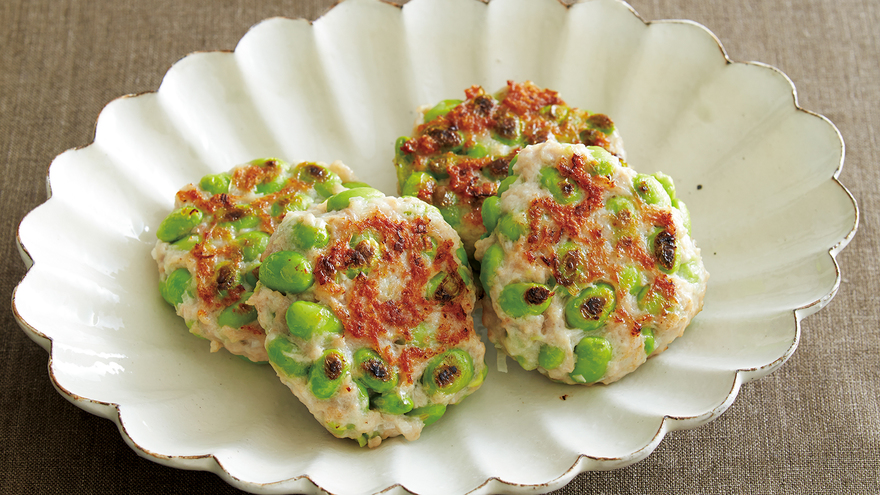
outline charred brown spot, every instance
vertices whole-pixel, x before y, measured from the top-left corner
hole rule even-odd
[[[541,128],[528,133],[527,137],[527,141],[530,145],[542,143],[548,140],[550,133],[549,129]]]
[[[506,177],[509,172],[509,165],[510,159],[506,158],[499,158],[492,161],[486,166],[486,170],[492,175],[498,177]]]
[[[344,366],[342,359],[336,353],[330,353],[325,357],[323,365],[323,370],[326,377],[331,380],[336,380],[342,373]]]
[[[223,222],[231,222],[236,221],[246,216],[246,213],[243,209],[237,208],[227,211],[223,217]]]
[[[539,305],[545,302],[551,295],[551,291],[545,287],[539,286],[530,288],[526,291],[524,295],[524,299],[528,304],[533,305]]]
[[[362,368],[364,372],[373,377],[384,382],[390,379],[391,375],[383,362],[378,359],[369,359],[363,363]]]
[[[562,254],[557,260],[556,273],[557,282],[562,285],[567,287],[573,284],[578,274],[578,270],[582,263],[581,252],[577,249],[572,249]]]
[[[433,300],[443,303],[449,302],[457,296],[461,291],[461,280],[456,277],[447,275],[436,289],[433,295]]]
[[[453,384],[462,374],[461,370],[456,365],[444,363],[444,364],[436,368],[434,372],[434,381],[437,386],[441,388],[447,387]]]
[[[305,173],[315,181],[322,181],[328,177],[328,171],[324,168],[315,164],[309,164],[305,166]]]
[[[432,197],[434,205],[438,207],[446,207],[454,205],[456,202],[456,198],[455,193],[445,186],[438,186],[434,191]]]
[[[320,285],[324,285],[333,279],[336,273],[336,269],[332,261],[326,257],[322,257],[317,260],[315,270],[314,272],[316,279]]]
[[[581,313],[584,318],[590,320],[599,320],[602,314],[602,312],[607,303],[606,299],[602,297],[591,297],[584,302],[581,306]]]
[[[665,230],[659,233],[658,233],[654,240],[654,244],[653,248],[654,254],[661,266],[667,270],[671,270],[674,268],[676,251],[675,236],[670,232]]]
[[[432,138],[442,149],[454,148],[462,143],[462,136],[458,133],[456,128],[452,127],[442,128],[436,127],[428,130],[426,134]]]
[[[217,274],[217,290],[220,291],[229,290],[235,283],[235,269],[230,263],[219,267]]]
[[[485,117],[489,115],[495,106],[494,100],[488,96],[482,95],[477,97],[473,100],[474,104],[474,108],[475,112],[478,116]]]
[[[500,117],[496,122],[494,128],[495,132],[504,139],[512,140],[517,137],[518,125],[516,118],[508,115]]]
[[[607,115],[601,114],[593,114],[588,117],[587,120],[590,125],[603,131],[604,132],[610,132],[614,125],[611,119]]]
[[[373,246],[370,242],[365,240],[357,244],[358,245],[354,248],[354,252],[360,264],[365,264],[369,262],[375,254]]]
[[[605,147],[608,145],[608,141],[604,133],[598,130],[594,129],[587,129],[580,132],[579,137],[582,143],[588,146],[598,146]]]

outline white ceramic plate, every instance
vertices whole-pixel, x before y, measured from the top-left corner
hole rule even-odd
[[[346,0],[312,25],[304,20],[270,19],[251,29],[234,52],[189,55],[171,68],[157,92],[114,100],[100,114],[94,144],[59,155],[50,168],[51,198],[24,218],[18,233],[24,259],[33,265],[13,296],[16,315],[29,335],[49,350],[53,384],[77,406],[117,422],[125,438],[140,455],[174,467],[211,470],[241,489],[264,493],[331,491],[335,493],[414,492],[418,494],[548,490],[561,487],[582,470],[618,468],[647,457],[669,430],[696,427],[718,416],[732,403],[743,383],[777,369],[797,347],[800,320],[829,302],[841,279],[834,256],[853,237],[857,223],[856,203],[836,178],[842,164],[843,143],[832,123],[798,108],[791,83],[780,71],[758,64],[731,63],[710,31],[690,22],[643,23],[624,2],[593,0],[568,8],[552,0],[415,0],[401,8],[373,0]],[[559,385],[512,365],[509,373],[490,372],[483,389],[454,408],[415,443],[396,438],[371,451],[328,435],[265,366],[252,366],[224,352],[209,354],[207,342],[192,337],[158,294],[156,268],[149,254],[157,224],[172,207],[173,195],[182,185],[257,157],[278,156],[291,161],[341,159],[386,193],[395,193],[392,151],[396,136],[410,133],[416,106],[458,96],[473,83],[495,90],[511,78],[557,89],[569,104],[612,116],[624,137],[632,167],[644,172],[664,171],[676,178],[678,191],[693,213],[693,230],[712,278],[703,313],[670,349],[615,385],[588,388]]]

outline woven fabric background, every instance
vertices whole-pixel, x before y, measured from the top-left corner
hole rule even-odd
[[[704,24],[718,36],[732,60],[757,60],[781,68],[796,84],[801,107],[823,114],[838,126],[847,144],[847,156],[841,179],[857,198],[861,212],[860,231],[839,257],[844,282],[833,302],[803,322],[801,345],[790,361],[772,375],[745,385],[733,406],[722,417],[696,430],[671,432],[652,455],[640,463],[616,471],[583,473],[558,494],[685,494],[710,493],[743,494],[880,493],[880,250],[880,166],[880,3],[875,0],[631,0],[643,19],[684,18]],[[192,51],[232,49],[252,24],[274,15],[314,19],[331,7],[333,0],[282,1],[278,0],[5,0],[0,3],[0,167],[0,234],[0,296],[7,301],[26,271],[15,246],[15,231],[23,216],[46,199],[45,174],[51,159],[64,150],[91,143],[96,116],[107,102],[121,95],[156,89],[169,65]],[[47,353],[27,338],[8,307],[0,316],[0,494],[87,494],[238,493],[213,474],[168,468],[140,458],[125,443],[112,423],[79,410],[54,390],[47,376]]]

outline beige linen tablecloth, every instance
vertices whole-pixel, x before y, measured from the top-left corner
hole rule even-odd
[[[695,430],[671,432],[648,459],[617,471],[584,473],[558,493],[648,494],[727,493],[878,493],[880,486],[880,367],[878,223],[880,138],[880,3],[873,0],[633,0],[632,5],[645,19],[684,18],[704,24],[718,36],[732,59],[761,61],[780,68],[795,82],[802,107],[827,116],[840,129],[848,148],[841,180],[859,200],[862,225],[852,244],[838,257],[844,279],[838,295],[826,308],[804,321],[799,350],[778,372],[744,386],[734,405],[717,420]],[[271,0],[99,0],[5,0],[0,3],[0,159],[4,172],[0,189],[2,248],[2,296],[6,301],[26,271],[15,248],[14,233],[23,216],[46,199],[45,173],[53,157],[69,148],[88,144],[93,136],[95,119],[105,104],[120,95],[156,89],[169,65],[192,51],[232,49],[252,24],[271,16],[316,18],[330,7],[334,0],[283,1]],[[47,376],[47,353],[27,338],[8,310],[4,312],[0,356],[0,494],[83,494],[236,493],[214,474],[167,468],[138,457],[124,442],[113,423],[77,409],[54,390]]]

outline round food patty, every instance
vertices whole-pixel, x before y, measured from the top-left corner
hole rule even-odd
[[[676,198],[672,179],[662,173],[640,175],[601,147],[566,144],[552,140],[522,149],[511,169],[511,176],[502,183],[498,195],[485,200],[481,214],[490,235],[476,243],[476,258],[481,261],[481,281],[488,296],[483,299],[483,320],[491,340],[528,370],[535,369],[557,381],[573,384],[611,383],[636,369],[649,357],[659,354],[680,334],[702,307],[708,276],[690,233],[689,215],[684,203]]]
[[[186,186],[176,194],[174,211],[164,219],[157,229],[158,241],[151,254],[159,266],[160,290],[163,297],[185,321],[192,334],[211,340],[211,352],[224,348],[255,362],[265,362],[268,358],[264,345],[265,333],[257,321],[257,311],[245,303],[256,285],[260,257],[277,225],[287,212],[305,209],[314,203],[347,189],[342,183],[353,180],[353,173],[339,161],[329,165],[307,162],[291,166],[278,159],[270,158],[256,160],[227,172],[205,176],[198,183]]]
[[[394,162],[397,172],[399,191],[403,196],[415,196],[439,208],[445,218],[461,236],[469,255],[473,255],[474,243],[486,232],[481,219],[481,208],[484,198],[494,195],[500,182],[507,176],[510,163],[522,147],[543,142],[552,136],[559,142],[580,143],[602,147],[621,159],[625,159],[622,141],[609,117],[570,107],[554,91],[540,88],[530,82],[518,83],[508,81],[507,86],[494,95],[487,94],[479,85],[465,90],[466,100],[445,100],[433,107],[420,108],[420,117],[411,136],[397,139]]]
[[[262,258],[260,281],[248,303],[256,307],[261,325],[266,329],[269,360],[279,377],[335,437],[356,439],[360,445],[378,446],[384,438],[401,435],[411,441],[418,438],[422,429],[442,417],[448,405],[457,403],[481,386],[487,370],[484,361],[485,346],[474,331],[472,313],[475,302],[474,280],[460,239],[435,208],[415,198],[391,198],[372,188],[355,188],[336,195],[306,211],[289,213],[271,238]]]

